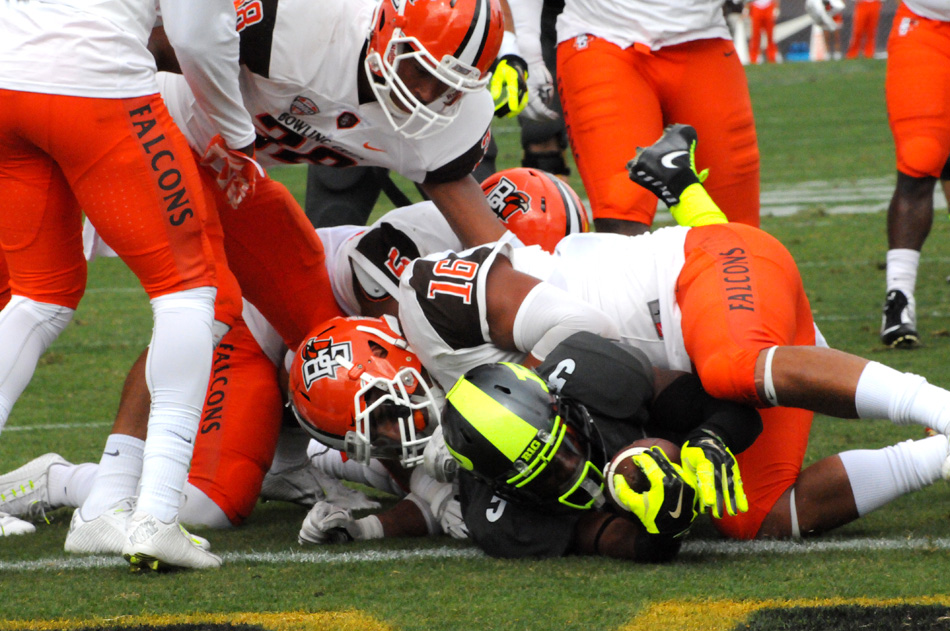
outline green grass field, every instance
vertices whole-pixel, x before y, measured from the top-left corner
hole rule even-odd
[[[487,559],[468,545],[447,539],[403,540],[302,549],[295,540],[305,509],[276,503],[261,505],[243,528],[224,532],[202,532],[227,562],[219,571],[133,576],[120,558],[70,558],[62,550],[70,513],[60,509],[33,536],[0,538],[0,630],[184,623],[270,629],[490,629],[509,630],[664,629],[945,629],[950,603],[950,487],[943,482],[894,503],[833,534],[802,544],[725,543],[706,522],[698,524],[679,558],[664,566],[642,566],[600,558],[506,561]],[[799,263],[818,323],[832,345],[927,377],[934,383],[950,388],[950,257],[950,224],[939,215],[924,252],[917,296],[924,347],[911,352],[883,350],[878,341],[879,311],[884,289],[885,218],[882,213],[836,214],[832,205],[818,200],[791,217],[765,217],[762,226],[787,244]],[[91,266],[88,292],[72,324],[48,352],[0,438],[0,470],[9,470],[44,452],[55,451],[75,462],[98,460],[127,368],[149,339],[150,317],[146,296],[120,262],[100,259]],[[758,124],[764,194],[817,182],[830,194],[869,179],[893,183],[893,159],[883,100],[884,61],[754,66],[748,72]],[[919,427],[899,428],[883,421],[845,421],[821,417],[815,421],[806,464],[846,449],[875,448],[923,435]],[[498,124],[499,167],[515,166],[520,158],[516,126]],[[274,171],[302,197],[303,177],[299,170]],[[866,608],[889,605],[891,616]]]

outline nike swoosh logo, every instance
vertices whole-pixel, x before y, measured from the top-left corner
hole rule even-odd
[[[683,495],[683,489],[681,486],[680,489],[677,506],[676,506],[675,510],[668,511],[670,515],[674,520],[680,517],[682,511]]]
[[[382,149],[371,146],[368,141],[363,143],[363,147],[366,149],[379,152],[385,152],[385,149]]]
[[[688,154],[686,151],[676,151],[670,153],[663,156],[660,161],[662,166],[671,169],[677,168],[678,167],[671,162],[680,156]]]
[[[724,55],[726,57],[728,57],[734,54],[736,52],[734,51],[727,51],[729,52],[725,52]]]
[[[170,433],[176,436],[185,442],[189,444],[190,444],[194,441],[191,437],[187,438],[176,432],[172,431],[170,431]]]
[[[103,452],[105,456],[117,457],[120,455],[120,451],[117,449],[113,452]]]

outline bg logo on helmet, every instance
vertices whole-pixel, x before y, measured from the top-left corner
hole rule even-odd
[[[501,220],[506,223],[516,213],[520,212],[525,214],[529,213],[531,198],[525,193],[518,190],[514,182],[503,176],[487,195],[487,200],[490,207]]]
[[[352,349],[350,341],[334,345],[332,338],[323,340],[312,338],[307,343],[302,353],[303,363],[301,368],[304,385],[308,390],[316,380],[327,378],[336,379],[337,368],[352,366]]]

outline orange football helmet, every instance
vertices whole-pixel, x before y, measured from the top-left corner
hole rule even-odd
[[[308,336],[295,353],[289,373],[290,404],[301,426],[315,439],[347,454],[349,458],[368,465],[371,458],[397,459],[406,468],[422,463],[424,448],[433,430],[438,426],[443,398],[441,390],[428,384],[421,363],[400,333],[394,318],[337,317],[327,321]]]
[[[552,253],[559,240],[570,234],[589,231],[588,212],[579,197],[570,186],[546,171],[521,167],[497,172],[483,181],[481,186],[486,195],[489,205],[502,222],[526,245],[537,245]]]
[[[490,76],[489,69],[497,56],[504,30],[504,19],[499,0],[381,0],[374,14],[364,65],[372,88],[385,114],[395,129],[410,138],[420,138],[437,132],[452,122],[458,114],[458,103],[463,93],[486,89]],[[399,74],[399,65],[413,59],[447,88],[434,102],[424,103],[414,96]]]

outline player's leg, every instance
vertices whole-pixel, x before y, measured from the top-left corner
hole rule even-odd
[[[277,368],[263,351],[243,320],[238,320],[216,348],[199,431],[181,513],[182,521],[189,524],[220,528],[243,523],[255,506],[264,476],[270,466],[281,425],[283,401],[277,377]]]
[[[894,19],[894,27],[889,37],[886,88],[889,122],[896,146],[897,182],[888,210],[887,289],[882,320],[881,339],[888,346],[913,347],[918,341],[914,294],[921,250],[930,230],[933,219],[933,190],[950,154],[950,36],[934,28],[933,22],[920,18],[901,5]],[[913,29],[903,28],[912,19],[916,25]],[[925,90],[914,95],[905,92],[914,89]]]
[[[695,127],[699,140],[696,149],[696,167],[700,171],[709,167],[709,175],[703,186],[731,221],[755,226],[759,225],[760,205],[759,184],[760,160],[752,106],[744,69],[734,52],[734,45],[726,40],[712,39],[691,42],[662,49],[656,63],[663,63],[660,81],[664,115],[667,123],[684,123]],[[708,81],[708,76],[717,76],[717,82]]]
[[[882,4],[879,0],[875,0],[866,3],[868,6],[868,10],[865,40],[864,45],[864,54],[866,58],[873,58],[876,51],[877,32]]]
[[[750,23],[749,58],[750,64],[757,64],[761,48],[762,21],[761,10],[754,6],[749,6],[750,18]]]
[[[652,223],[657,203],[656,196],[628,180],[625,164],[635,154],[637,146],[649,146],[661,136],[663,125],[662,113],[650,80],[642,72],[652,56],[638,51],[632,47],[624,50],[599,38],[580,37],[560,44],[558,48],[558,76],[559,92],[565,120],[575,159],[588,196],[597,230],[634,234],[646,231]]]
[[[134,99],[95,102],[88,116],[97,116],[96,141],[109,148],[105,153],[87,152],[89,146],[76,143],[64,149],[59,161],[86,214],[103,239],[132,269],[151,298],[154,325],[145,370],[151,402],[138,499],[123,553],[136,565],[161,566],[216,567],[221,560],[197,548],[176,523],[181,494],[187,473],[211,360],[213,305],[216,291],[213,256],[205,230],[206,210],[196,164],[186,143],[157,95]]]
[[[777,60],[777,55],[778,49],[774,38],[775,16],[775,6],[770,6],[765,10],[764,21],[764,30],[767,42],[766,49],[766,60],[770,63],[775,63]]]
[[[295,348],[313,328],[330,318],[343,315],[332,294],[322,243],[300,206],[283,185],[270,178],[257,183],[254,196],[244,202],[240,213],[231,212],[219,202],[218,206],[225,236],[225,247],[230,267],[239,281],[244,297],[258,308],[284,339],[289,348]]]

